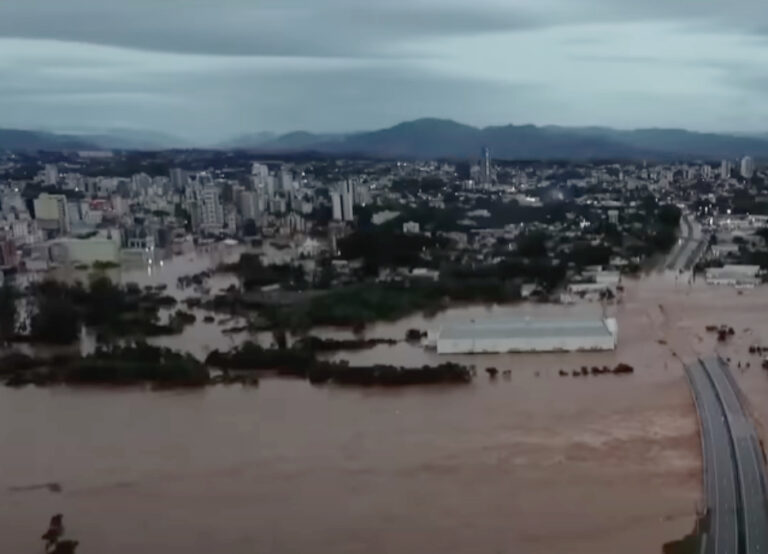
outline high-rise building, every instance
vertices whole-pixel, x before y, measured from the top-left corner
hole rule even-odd
[[[332,217],[334,221],[343,221],[342,204],[342,198],[340,192],[331,192],[332,213]]]
[[[263,183],[265,182],[268,175],[269,175],[269,171],[268,166],[254,162],[251,169],[251,175],[259,180]]]
[[[52,231],[57,231],[62,234],[68,233],[70,229],[70,220],[68,210],[68,204],[66,196],[62,195],[42,193],[34,201],[35,218],[38,222],[41,229]]]
[[[355,192],[354,196],[355,204],[358,205],[365,206],[371,203],[371,195],[370,186],[366,183],[359,183],[355,185]]]
[[[351,182],[348,180],[342,185],[342,212],[344,221],[354,221],[354,188]]]
[[[152,183],[152,178],[145,173],[140,173],[132,175],[131,181],[132,187],[134,191],[143,191],[151,187]]]
[[[264,181],[266,185],[267,196],[271,199],[275,196],[276,190],[276,180],[275,176],[271,175],[267,175]]]
[[[224,219],[223,208],[220,199],[220,192],[217,187],[210,185],[202,188],[200,196],[200,219],[202,227],[211,229],[220,228],[224,225]]]
[[[487,185],[491,183],[491,158],[490,151],[488,147],[483,147],[482,151],[481,168],[481,182]]]
[[[259,200],[257,192],[253,191],[241,191],[239,199],[239,207],[240,213],[243,219],[252,219],[255,221],[259,221],[260,211]]]
[[[720,178],[724,180],[729,179],[731,174],[732,166],[731,162],[727,160],[722,160],[720,168]]]
[[[187,172],[180,168],[172,168],[169,173],[170,181],[172,188],[177,189],[184,189],[187,185],[188,179]]]
[[[45,183],[47,185],[56,185],[58,182],[59,175],[57,166],[54,164],[46,164],[44,169]]]
[[[291,193],[293,188],[293,176],[291,172],[287,169],[283,168],[280,173],[280,178],[281,190],[286,193]]]
[[[740,173],[743,178],[748,179],[752,178],[755,172],[755,165],[753,160],[750,156],[745,156],[741,161]]]

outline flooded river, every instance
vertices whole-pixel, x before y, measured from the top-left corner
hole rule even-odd
[[[154,392],[140,389],[52,388],[0,389],[0,552],[19,554],[41,551],[40,536],[52,513],[63,512],[69,534],[81,541],[80,553],[289,553],[370,554],[448,552],[462,554],[513,552],[529,553],[660,552],[662,544],[690,532],[701,496],[698,433],[690,395],[677,359],[660,340],[667,324],[656,303],[641,290],[616,309],[622,335],[618,352],[600,353],[456,357],[458,361],[513,370],[511,378],[492,382],[483,374],[468,386],[403,388],[395,390],[313,386],[301,380],[264,379],[258,388],[214,387],[194,391]],[[460,307],[426,321],[420,316],[369,328],[366,336],[401,339],[409,327],[431,328],[448,319],[504,315],[544,315],[553,307],[524,306],[515,308]],[[439,360],[434,353],[404,343],[336,356],[362,363],[381,362],[414,366]],[[220,344],[215,325],[197,324],[183,336],[156,339],[201,355]],[[562,379],[556,371],[585,365],[612,365],[621,360],[634,364],[635,375]],[[346,336],[345,330],[319,329],[320,336]],[[573,308],[573,314],[594,313],[594,306]],[[54,482],[59,489],[37,487]]]

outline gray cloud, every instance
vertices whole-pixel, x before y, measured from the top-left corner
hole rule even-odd
[[[768,13],[761,0],[740,0],[736,6],[712,0],[387,0],[136,0],[121,2],[103,0],[0,0],[0,125],[21,127],[93,125],[155,128],[207,141],[244,131],[305,129],[326,132],[370,128],[424,116],[449,117],[474,124],[541,123],[660,126],[671,124],[700,129],[731,129],[731,121],[748,128],[768,127],[768,96],[763,75],[768,53],[760,33],[768,29]]]
[[[174,0],[133,0],[124,4],[94,0],[28,0],[24,2],[0,3],[0,36],[23,38],[53,39],[109,45],[137,49],[183,53],[230,55],[289,56],[332,56],[345,57],[386,55],[392,43],[417,37],[517,30],[544,24],[545,20],[531,10],[471,5],[448,5],[417,0],[410,2],[395,0],[379,5],[347,0],[292,0],[248,2],[237,0],[220,0],[216,2],[181,2]]]

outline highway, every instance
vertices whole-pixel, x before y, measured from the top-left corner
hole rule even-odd
[[[768,553],[768,505],[766,501],[765,472],[761,450],[755,429],[744,408],[738,388],[726,364],[717,357],[704,359],[686,368],[693,389],[701,425],[705,488],[710,519],[710,527],[702,551],[709,554],[751,554]]]
[[[710,521],[709,531],[706,536],[704,554],[738,554],[738,546],[739,524],[737,516],[737,496],[738,490],[736,472],[728,427],[714,388],[701,364],[695,364],[686,368],[695,396],[701,427],[705,491]]]
[[[709,358],[702,361],[718,392],[730,429],[737,465],[738,479],[740,483],[744,523],[745,552],[752,554],[768,552],[768,506],[765,493],[765,471],[760,447],[755,428],[743,406],[738,388],[727,366],[718,358]]]
[[[666,268],[673,271],[689,270],[693,267],[703,252],[705,245],[703,237],[701,227],[689,214],[685,213],[681,216],[680,227],[680,235],[678,241],[667,260]]]

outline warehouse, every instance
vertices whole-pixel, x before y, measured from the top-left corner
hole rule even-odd
[[[504,353],[515,352],[600,351],[615,349],[618,338],[618,325],[615,319],[527,319],[507,319],[476,321],[444,326],[438,333],[436,344],[438,354]]]
[[[760,284],[761,281],[759,276],[760,266],[752,265],[726,265],[721,268],[708,268],[706,271],[706,283],[714,285],[727,285],[734,286],[738,288],[752,288]]]

